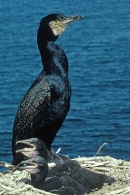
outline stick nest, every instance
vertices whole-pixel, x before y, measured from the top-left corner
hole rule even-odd
[[[130,194],[130,162],[122,160],[118,160],[110,157],[108,156],[104,157],[100,156],[96,157],[97,156],[88,158],[84,157],[79,157],[75,159],[72,159],[78,161],[82,167],[86,168],[95,172],[102,173],[115,178],[117,182],[115,182],[110,186],[106,184],[100,189],[95,189],[92,193],[91,191],[90,195],[121,195]],[[31,180],[30,179],[30,175],[25,171],[11,170],[7,172],[1,172],[0,175],[0,195],[29,195],[55,195],[41,190],[39,190],[30,185]]]

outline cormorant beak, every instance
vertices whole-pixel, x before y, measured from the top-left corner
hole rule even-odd
[[[58,22],[60,26],[64,28],[68,26],[68,24],[69,24],[74,21],[79,19],[84,18],[80,15],[75,15],[77,16],[66,17],[62,18],[62,19],[57,21],[57,24]]]
[[[36,163],[31,162],[31,160],[25,160],[27,161],[22,161],[21,163],[16,166],[18,166],[20,170],[25,170],[30,173],[37,173],[39,170]]]
[[[53,21],[51,21],[50,20],[49,25],[52,31],[54,36],[58,36],[62,34],[67,26],[72,22],[76,20],[80,19],[83,17],[80,15],[78,15],[70,17],[62,16],[62,15],[58,17],[57,20]]]
[[[31,158],[37,155],[37,153],[35,145],[34,145],[31,143],[30,143],[28,139],[26,140],[21,140],[16,142],[16,144],[22,143],[23,144],[27,145],[27,147],[25,148],[20,149],[15,152],[18,153],[20,152],[25,156],[29,158]]]

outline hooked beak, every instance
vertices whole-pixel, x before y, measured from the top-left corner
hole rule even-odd
[[[74,21],[79,19],[83,18],[80,14],[78,15],[69,17],[65,17],[64,19],[60,21],[61,25],[65,26],[63,27],[69,26],[67,25]]]
[[[57,37],[63,33],[65,29],[70,23],[74,21],[82,18],[82,16],[80,15],[75,15],[77,16],[65,17],[67,16],[62,16],[58,18],[54,21],[50,21],[49,24],[50,27],[53,33],[53,35]]]

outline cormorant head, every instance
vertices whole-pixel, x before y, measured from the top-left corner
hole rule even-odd
[[[43,185],[44,180],[46,179],[48,172],[48,165],[45,159],[42,158],[38,156],[35,157],[25,161],[23,161],[19,164],[17,166],[19,170],[25,170],[31,174],[31,177],[32,183],[34,187],[38,187],[38,184],[39,186],[41,182]]]
[[[37,138],[30,138],[32,139],[21,140],[17,141],[16,144],[20,144],[21,143],[25,145],[26,147],[23,148],[16,151],[16,153],[20,153],[19,152],[21,153],[28,158],[33,158],[31,157],[39,156],[43,157],[47,162],[48,160],[48,151],[43,141]]]
[[[66,27],[72,22],[78,19],[80,19],[83,17],[80,15],[73,16],[71,17],[67,17],[63,15],[57,14],[51,14],[43,18],[42,19],[40,23],[40,25],[38,31],[38,39],[39,41],[43,39],[50,41],[55,41],[58,37],[59,36],[63,33]]]

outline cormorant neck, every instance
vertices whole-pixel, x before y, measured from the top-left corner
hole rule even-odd
[[[62,75],[64,78],[66,75],[67,72],[68,74],[68,61],[64,51],[59,47],[55,44],[56,39],[57,39],[60,34],[59,35],[55,35],[55,34],[52,30],[48,24],[48,20],[46,23],[46,18],[43,18],[39,26],[37,37],[37,41],[38,47],[41,55],[43,66],[44,64],[44,70],[46,73],[47,74],[55,74]]]
[[[55,74],[53,73],[60,74],[60,76],[62,72],[64,72],[68,73],[68,61],[65,53],[60,47],[55,44],[55,40],[59,37],[53,37],[53,40],[49,40],[48,36],[45,33],[41,35],[42,34],[38,33],[37,41],[39,50],[41,55],[42,62],[45,70],[47,74]]]
[[[31,174],[31,181],[32,185],[36,188],[41,189],[44,182],[47,176],[48,172],[48,166],[45,166],[47,167],[43,170],[40,170],[36,173]]]

